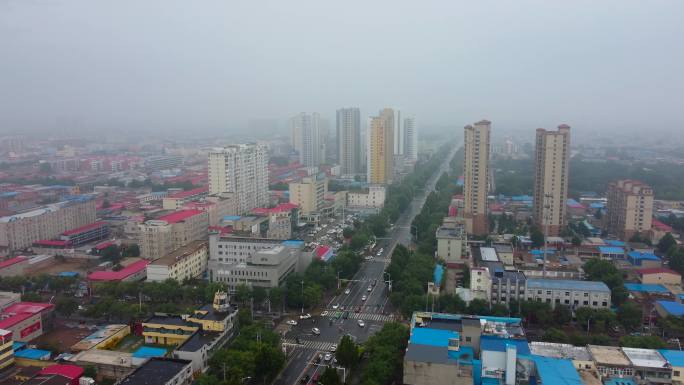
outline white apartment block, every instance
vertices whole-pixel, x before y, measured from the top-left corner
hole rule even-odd
[[[147,265],[147,281],[161,282],[167,279],[173,279],[179,282],[189,279],[198,278],[206,271],[208,258],[208,241],[194,241],[154,261]]]
[[[207,212],[199,210],[182,210],[161,217],[155,220],[151,220],[138,224],[135,237],[140,247],[142,257],[153,260],[158,259],[187,244],[193,241],[206,239],[208,231],[209,221],[209,217]]]
[[[63,232],[96,222],[96,211],[95,202],[92,196],[83,195],[70,200],[48,205],[37,209],[9,216],[0,217],[0,250],[14,251],[30,247],[34,241],[54,238]]]
[[[368,190],[363,192],[349,192],[347,195],[347,206],[350,208],[382,208],[384,205],[386,197],[386,190],[384,186],[370,186]]]
[[[436,233],[437,245],[437,257],[442,259],[446,262],[447,266],[457,266],[470,263],[467,254],[467,237],[465,229],[462,224],[454,223],[445,223],[437,229]]]
[[[233,145],[211,151],[209,155],[208,175],[209,181],[209,194],[231,193],[235,201],[235,208],[238,214],[243,214],[257,207],[262,207],[268,205],[268,150],[266,146],[254,144]]]
[[[325,144],[325,140],[327,136],[322,120],[319,114],[315,112],[311,114],[301,113],[290,119],[292,144],[295,149],[299,153],[300,163],[305,166],[316,166],[325,163],[325,155],[326,151]]]
[[[418,157],[418,134],[417,130],[416,121],[414,117],[409,117],[404,119],[404,128],[403,130],[404,138],[403,142],[404,150],[403,154],[408,162],[413,162],[417,161]]]
[[[342,108],[337,111],[337,130],[338,162],[341,168],[341,175],[353,175],[362,172],[362,154],[361,133],[360,112],[359,108]]]

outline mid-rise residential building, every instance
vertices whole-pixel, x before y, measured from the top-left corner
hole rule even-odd
[[[337,142],[338,162],[341,167],[341,175],[354,175],[362,172],[362,158],[361,135],[361,125],[359,108],[342,108],[337,111]]]
[[[145,167],[152,171],[166,170],[176,168],[182,165],[184,160],[183,156],[179,155],[158,155],[156,156],[152,156],[145,159]]]
[[[173,279],[180,282],[190,279],[201,277],[206,270],[208,258],[208,242],[203,240],[190,242],[190,243],[154,261],[147,265],[147,281],[162,282],[168,279]]]
[[[358,191],[351,191],[347,193],[347,206],[352,209],[356,208],[367,209],[379,209],[383,207],[386,199],[386,190],[385,186],[376,185],[374,186],[369,186],[368,190]]]
[[[652,226],[654,195],[653,189],[649,186],[638,181],[632,180],[619,180],[609,184],[607,191],[607,209],[604,218],[606,228],[609,233],[617,236],[626,241],[636,235],[646,236]]]
[[[290,119],[292,144],[294,148],[299,154],[300,163],[305,166],[313,167],[325,163],[326,145],[327,134],[321,118],[319,114],[314,112],[313,114],[301,113]]]
[[[391,183],[394,167],[394,111],[388,108],[381,110],[379,116],[370,118],[369,122],[368,143],[368,182],[372,184],[378,184],[382,185]]]
[[[415,163],[418,158],[418,135],[415,117],[409,117],[404,119],[403,140],[404,151],[403,154],[406,160],[409,162]]]
[[[303,215],[308,215],[312,213],[317,212],[322,208],[325,202],[325,195],[327,192],[327,188],[328,182],[325,174],[321,173],[310,177],[305,177],[299,182],[294,182],[289,184],[289,202],[298,205],[300,208],[300,213]]]
[[[208,187],[201,187],[199,188],[193,189],[185,191],[182,191],[168,195],[162,199],[162,208],[165,210],[179,210],[185,205],[190,202],[199,200],[207,196],[208,192]]]
[[[569,125],[561,124],[556,131],[548,131],[542,128],[537,129],[535,145],[535,178],[534,185],[533,218],[536,224],[548,230],[548,236],[557,236],[565,225],[567,220],[567,205],[570,147],[570,129]]]
[[[0,373],[5,373],[6,370],[10,368],[14,365],[14,354],[12,332],[8,330],[0,329]]]
[[[580,307],[589,307],[599,309],[606,309],[610,308],[611,302],[611,292],[606,283],[595,281],[562,280],[552,279],[528,279],[526,282],[526,289],[525,300],[530,301],[537,301],[549,303],[553,307],[559,304],[575,308]]]
[[[464,161],[463,165],[464,183],[464,215],[466,226],[466,230],[469,234],[480,235],[487,234],[488,230],[487,218],[488,214],[487,203],[489,184],[489,163],[491,122],[483,120],[471,125],[464,126]]]
[[[209,181],[209,194],[231,193],[235,202],[235,208],[238,214],[243,214],[257,207],[265,207],[268,203],[268,150],[266,146],[254,144],[233,145],[211,151],[209,155],[208,177]]]
[[[135,237],[140,248],[142,257],[153,260],[160,258],[185,245],[193,241],[206,239],[208,233],[209,219],[207,212],[199,210],[180,210],[156,219],[137,224]]]
[[[8,216],[0,217],[0,250],[11,251],[24,249],[31,246],[35,241],[52,239],[63,233],[96,222],[96,203],[92,196],[88,195],[70,196],[64,201],[28,211]]]
[[[469,263],[467,252],[467,237],[464,225],[460,223],[454,223],[446,222],[436,230],[437,248],[437,257],[443,259],[449,267],[458,267]]]

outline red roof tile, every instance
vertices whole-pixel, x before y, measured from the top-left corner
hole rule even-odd
[[[10,266],[23,261],[26,261],[28,258],[24,256],[16,256],[18,257],[11,258],[11,259],[0,262],[0,269]]]
[[[208,187],[204,186],[206,187],[202,187],[185,191],[183,191],[170,195],[169,198],[181,199],[190,197],[201,194],[208,193]]]
[[[161,217],[157,220],[162,220],[172,224],[173,223],[177,223],[182,221],[193,216],[204,213],[204,211],[193,209],[185,210],[177,211]]]
[[[71,365],[58,364],[54,365],[51,365],[44,368],[39,372],[40,375],[51,374],[56,374],[71,379],[76,379],[81,377],[84,373],[84,369],[75,365]]]
[[[150,262],[146,260],[141,260],[127,266],[121,270],[117,271],[98,271],[91,273],[88,277],[89,280],[96,281],[119,281],[124,279],[145,269]]]
[[[98,221],[81,227],[63,232],[62,235],[69,236],[67,235],[72,235],[81,233],[94,229],[107,226],[107,222],[102,221]]]

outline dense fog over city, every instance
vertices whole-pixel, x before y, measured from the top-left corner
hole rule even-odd
[[[642,1],[631,0],[554,2],[536,1],[428,1],[350,1],[339,3],[312,1],[237,2],[233,1],[135,1],[95,2],[83,0],[26,1],[10,0],[0,2],[0,134],[157,134],[181,137],[243,133],[250,127],[253,135],[268,135],[270,130],[286,132],[286,119],[302,111],[316,111],[332,121],[340,106],[359,106],[364,118],[389,105],[417,115],[425,132],[454,129],[479,118],[491,119],[501,132],[525,132],[566,122],[579,134],[649,131],[667,133],[681,132],[684,126],[680,111],[684,81],[680,71],[684,66],[684,3],[676,0]]]

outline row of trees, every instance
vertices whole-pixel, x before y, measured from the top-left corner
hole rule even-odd
[[[366,385],[389,384],[394,382],[401,383],[403,368],[403,357],[408,344],[409,334],[409,328],[403,324],[390,322],[385,324],[381,330],[370,338],[365,344],[365,352],[367,355],[368,361],[361,374],[361,385]]]
[[[624,286],[624,278],[622,274],[612,262],[595,258],[586,262],[583,267],[584,270],[587,275],[588,280],[604,282],[611,290],[611,300],[614,305],[619,306],[625,302],[630,294]]]
[[[278,334],[260,324],[242,325],[239,335],[233,340],[229,347],[217,351],[209,361],[209,372],[200,376],[197,380],[197,385],[241,385],[248,379],[253,383],[270,383],[285,363],[285,355],[280,348],[280,339]]]

